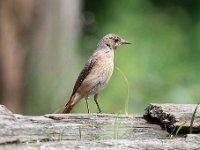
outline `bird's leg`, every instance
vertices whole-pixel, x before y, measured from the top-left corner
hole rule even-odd
[[[101,113],[101,109],[98,103],[98,94],[95,94],[94,96],[94,100],[98,108],[99,113]]]
[[[88,102],[88,98],[90,97],[86,96],[85,98],[87,107],[88,113],[89,115],[90,111]]]

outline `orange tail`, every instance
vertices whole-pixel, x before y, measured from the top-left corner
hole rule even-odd
[[[69,101],[68,102],[65,106],[65,108],[63,112],[64,113],[70,113],[70,112],[72,109],[74,105],[73,106],[74,101],[73,103],[74,99],[74,96],[71,96]]]
[[[70,112],[75,105],[80,99],[79,100],[79,95],[75,95],[77,94],[73,95],[70,97],[70,99],[66,105],[64,110],[63,113],[70,113]]]

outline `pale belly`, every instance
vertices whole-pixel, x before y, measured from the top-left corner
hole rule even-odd
[[[103,89],[105,88],[112,75],[113,71],[113,61],[112,59],[108,59],[103,61],[99,60],[95,63],[95,65],[89,74],[83,82],[79,89],[81,92],[82,93],[86,93],[82,96],[91,95],[98,93]]]

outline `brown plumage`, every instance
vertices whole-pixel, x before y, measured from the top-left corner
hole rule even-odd
[[[98,94],[107,84],[109,80],[112,75],[114,66],[114,50],[119,46],[123,44],[130,44],[130,42],[126,41],[117,35],[113,34],[108,34],[101,39],[97,46],[97,48],[92,55],[85,65],[83,69],[79,75],[74,87],[73,90],[72,94],[68,102],[65,107],[63,113],[70,113],[73,107],[78,101],[84,97],[86,101],[88,113],[90,113],[88,102],[88,96],[90,95],[94,95],[94,100],[98,108],[99,112],[101,112],[101,110],[97,100],[98,100]]]

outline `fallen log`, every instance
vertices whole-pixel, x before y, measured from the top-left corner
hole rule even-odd
[[[127,115],[105,114],[49,114],[42,116],[25,116],[17,114],[14,114],[8,110],[4,105],[0,105],[0,149],[15,149],[19,150],[24,149],[72,149],[139,149],[196,149],[200,148],[200,134],[188,134],[186,138],[182,136],[174,138],[169,137],[170,134],[158,124],[151,123],[143,118],[142,114]]]
[[[181,125],[181,130],[178,132],[183,133],[189,133],[189,130],[193,114],[195,109],[197,108],[194,121],[192,125],[192,132],[195,133],[200,133],[200,109],[198,109],[198,106],[194,104],[151,104],[145,109],[144,118],[145,118],[150,121],[152,121],[155,123],[160,124],[170,132],[175,132]]]

